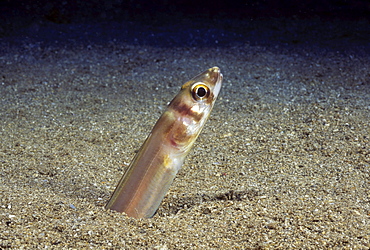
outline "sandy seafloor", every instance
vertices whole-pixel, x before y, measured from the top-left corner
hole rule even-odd
[[[369,21],[325,21],[313,18],[309,20],[278,19],[214,23],[210,20],[186,21],[153,27],[149,24],[126,22],[75,24],[32,23],[27,27],[1,39],[0,64],[0,139],[0,249],[134,249],[237,249],[368,249],[370,245],[370,64]],[[103,209],[119,179],[169,101],[173,98],[183,83],[198,73],[212,66],[220,67],[224,76],[223,88],[209,120],[155,216],[150,219],[135,219]]]

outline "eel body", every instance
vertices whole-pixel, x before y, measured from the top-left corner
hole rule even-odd
[[[216,99],[220,91],[223,77],[218,67],[213,67],[201,73],[193,78],[182,86],[180,91],[170,103],[155,125],[151,132],[119,182],[106,207],[108,209],[126,213],[128,216],[138,218],[148,218],[154,215],[175,177],[182,165],[186,156],[189,152],[210,114]]]

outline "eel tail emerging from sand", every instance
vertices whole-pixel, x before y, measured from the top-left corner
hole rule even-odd
[[[213,67],[201,73],[193,78],[182,86],[180,91],[170,103],[165,111],[157,122],[146,140],[121,179],[105,208],[126,213],[128,216],[138,218],[148,218],[154,215],[175,177],[182,165],[186,156],[189,152],[210,114],[216,99],[220,91],[223,77],[218,67]]]

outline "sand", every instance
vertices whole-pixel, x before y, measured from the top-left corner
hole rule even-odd
[[[201,249],[275,249],[370,249],[370,126],[370,66],[368,21],[323,21],[315,18],[308,20],[283,19],[244,21],[222,21],[202,20],[155,26],[132,22],[116,22],[101,24],[75,24],[35,23],[1,39],[0,64],[0,136],[1,140],[0,153],[0,249]],[[155,216],[149,219],[133,219],[104,207],[123,173],[168,102],[174,97],[182,84],[198,73],[212,66],[219,66],[224,76],[223,89],[209,120]]]

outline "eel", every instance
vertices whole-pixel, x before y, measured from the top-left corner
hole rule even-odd
[[[149,218],[154,216],[176,175],[210,115],[210,114],[221,88],[223,77],[218,67],[213,67],[196,76],[184,84],[179,92],[169,104],[167,108],[161,116],[122,177],[105,208],[126,213],[128,216],[136,218]]]

